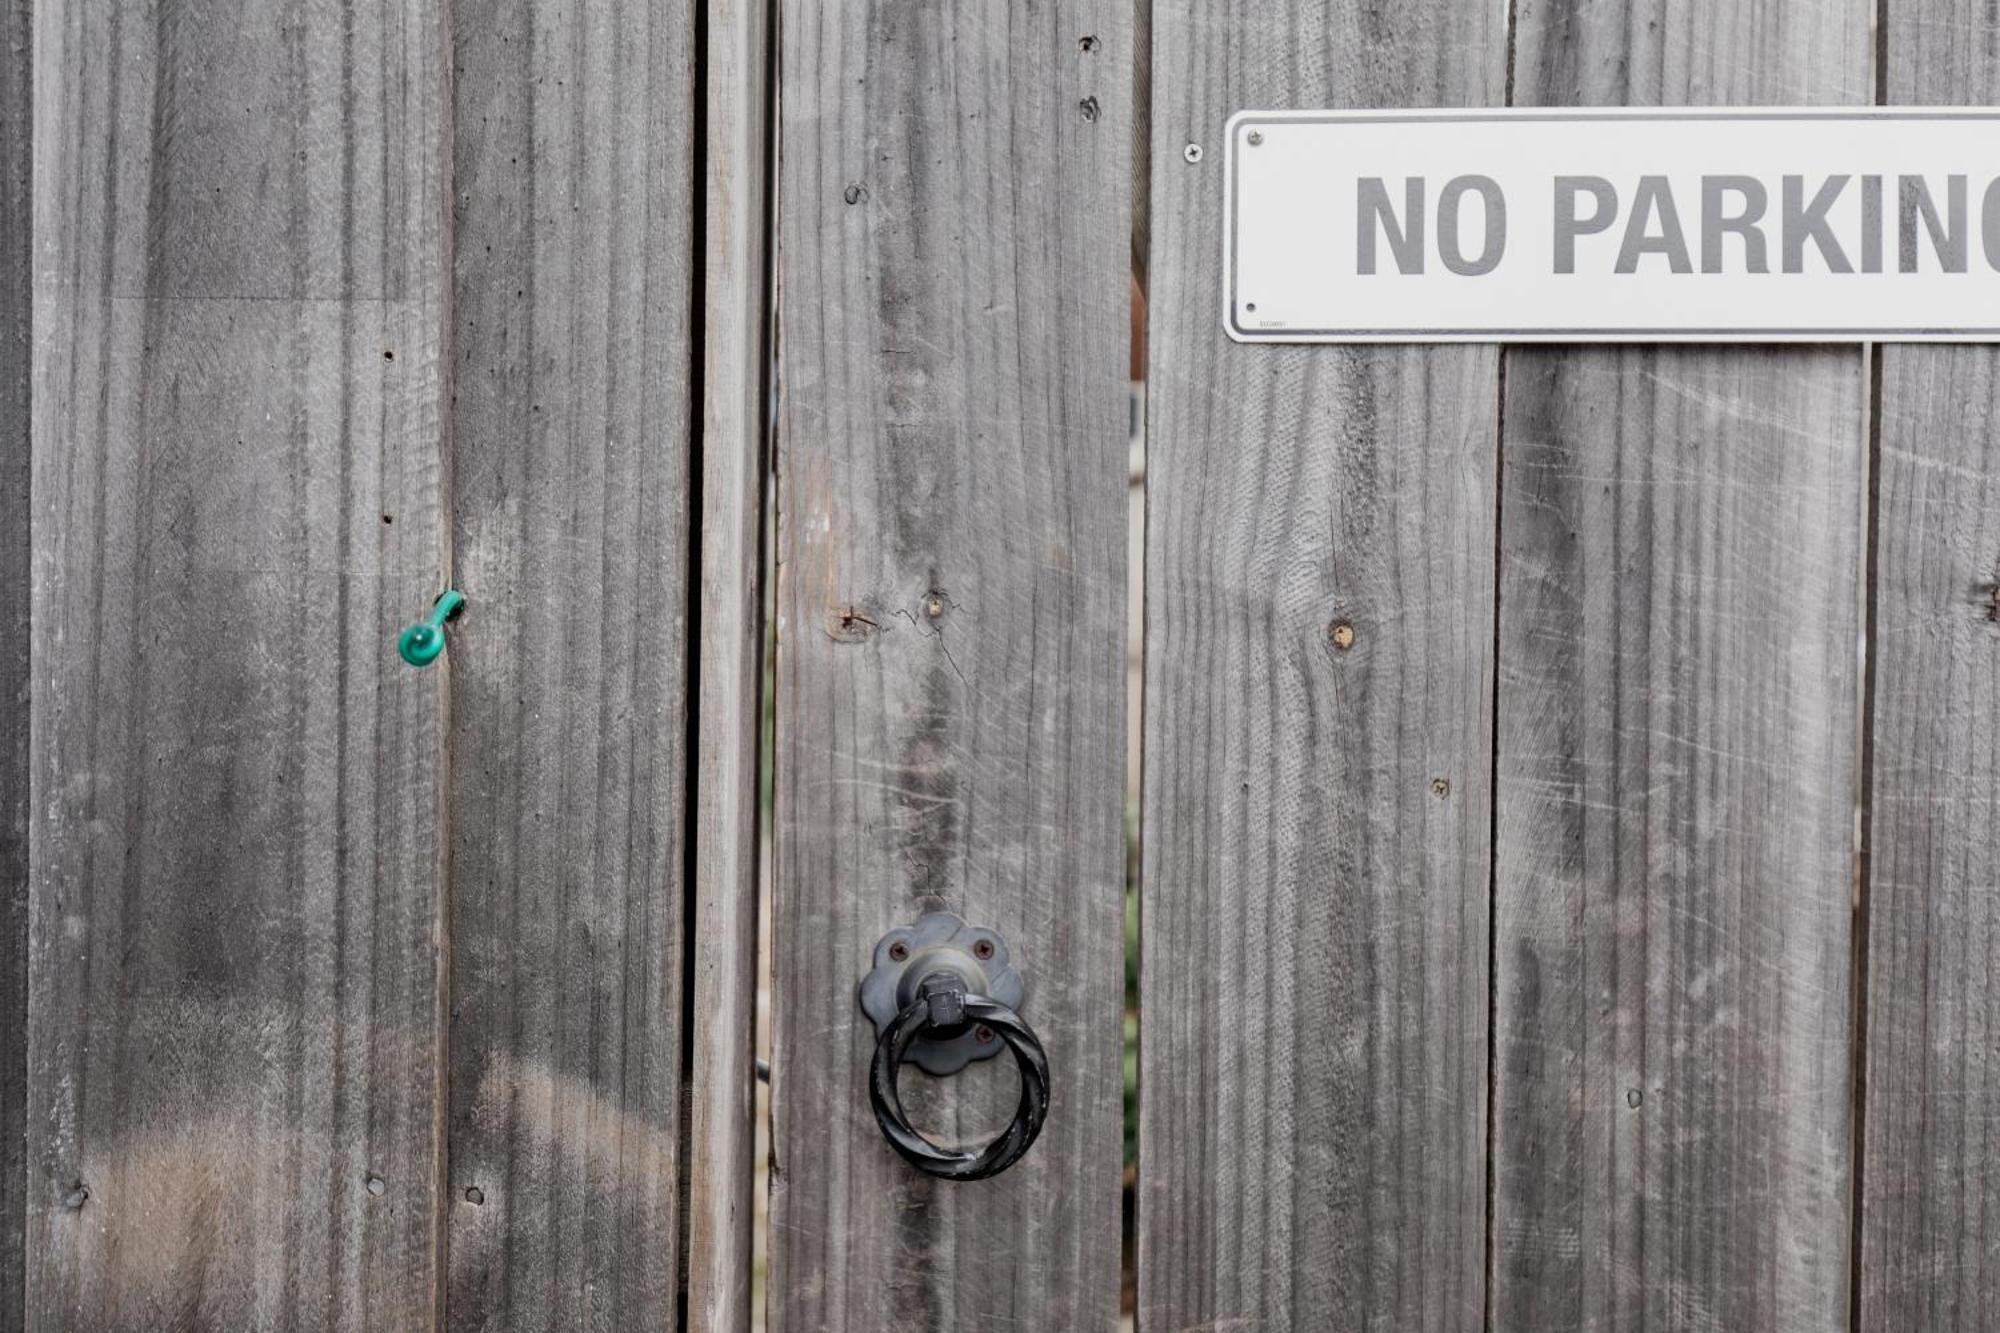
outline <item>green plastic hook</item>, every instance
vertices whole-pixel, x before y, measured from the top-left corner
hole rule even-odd
[[[456,589],[448,589],[437,598],[428,618],[404,629],[397,645],[401,658],[414,667],[427,667],[444,653],[446,646],[445,624],[459,615],[466,605],[467,598]]]

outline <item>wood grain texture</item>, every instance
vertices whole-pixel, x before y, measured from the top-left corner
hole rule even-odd
[[[1632,351],[1509,357],[1502,557],[1498,879],[1499,1046],[1495,1226],[1495,1328],[1702,1327],[1803,1330],[1841,1327],[1847,1300],[1850,969],[1863,416],[1854,352]]]
[[[395,634],[435,593],[445,567],[440,460],[445,78],[442,6],[425,3],[355,13],[258,1],[225,8],[83,1],[38,7],[35,26],[35,194],[28,1254],[28,1325],[39,1329],[428,1328],[436,1311],[441,859],[438,803],[443,674],[412,672],[396,659]]]
[[[1988,1101],[2000,1080],[1992,1058],[2000,985],[1993,968],[1999,926],[2000,851],[1992,831],[2000,803],[2000,422],[2000,377],[1990,348],[1883,348],[1868,911],[1869,927],[1862,1215],[1860,1329],[1974,1331],[2000,1322],[2000,1268],[1991,1239],[2000,1178]]]
[[[678,1180],[685,1053],[683,945],[692,423],[696,28],[692,0],[579,7],[546,0],[479,0],[455,5],[455,84],[453,525],[459,580],[471,603],[453,643],[451,818],[452,981],[448,1313],[452,1327],[636,1329],[671,1323],[678,1296]]]
[[[1507,353],[1502,512],[1496,869],[1496,1083],[1493,1328],[1824,1330],[1845,1325],[1849,1274],[1854,807],[1859,762],[1857,657],[1866,445],[1862,354],[1856,349],[1518,349]],[[1858,0],[1808,6],[1729,0],[1686,6],[1532,2],[1518,9],[1516,100],[1524,104],[1839,103],[1868,98],[1868,6]]]
[[[782,6],[778,676],[772,1319],[774,1330],[1111,1329],[1117,1320],[1119,1234],[1124,548],[1129,272],[1131,0],[1058,0],[1038,5],[790,0]],[[1028,983],[1025,1015],[1045,1041],[1055,1076],[1048,1124],[1030,1154],[1004,1175],[972,1187],[936,1182],[902,1164],[877,1130],[865,1090],[873,1037],[855,995],[880,933],[941,905],[1003,932]],[[1013,1108],[1015,1076],[1003,1057],[947,1081],[905,1076],[915,1119],[941,1139],[997,1134]]]
[[[1880,351],[1871,782],[1868,804],[1866,1049],[1858,1329],[1891,1333],[1913,1328],[1963,1333],[2000,1325],[2000,1264],[1993,1240],[2000,1197],[2000,1151],[1989,1104],[1999,1091],[2000,977],[1993,964],[2000,935],[2000,845],[1994,831],[2000,808],[2000,354],[1990,347],[1885,346]],[[1989,7],[1965,2],[1920,5],[1894,0],[1886,7],[1884,91],[1891,104],[1991,104],[2000,93],[2000,22]]]
[[[1239,108],[1497,104],[1504,94],[1504,10],[1432,0],[1396,7],[1156,2],[1149,418],[1139,1248],[1140,1327],[1476,1329],[1483,1306],[1492,613],[1497,349],[1247,347],[1219,330],[1224,120]]]
[[[760,731],[763,718],[763,549],[767,427],[769,127],[772,0],[710,0],[707,11],[705,237],[698,737],[695,774],[693,985],[693,1053],[689,1143],[687,1325],[693,1329],[748,1333],[751,1318],[755,1057],[759,918]]]
[[[29,851],[30,510],[31,220],[32,75],[31,10],[27,0],[0,2],[0,1329],[17,1327],[24,1315],[26,1180],[27,939]]]

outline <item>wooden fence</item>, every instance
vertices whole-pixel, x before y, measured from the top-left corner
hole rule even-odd
[[[1127,1239],[1140,1329],[1977,1331],[1998,1325],[2000,1059],[2000,352],[1980,347],[1324,347],[1236,345],[1220,330],[1223,122],[1244,107],[2000,103],[2000,18],[1973,0],[961,0],[405,0],[393,5],[3,0],[0,96],[0,1329],[748,1328],[752,1317],[752,1106],[762,685],[774,680],[769,1324],[780,1330],[1116,1328]],[[882,932],[941,906],[1005,932],[1055,1072],[1047,1130],[1018,1167],[978,1185],[928,1180],[889,1152],[870,1112],[858,981]],[[1135,266],[1149,305],[1138,1157],[1133,1222],[1121,1229],[1128,317]],[[1012,1074],[986,1066],[906,1089],[921,1124],[971,1138],[1005,1120]],[[471,598],[440,666],[406,667],[394,639],[448,585]]]

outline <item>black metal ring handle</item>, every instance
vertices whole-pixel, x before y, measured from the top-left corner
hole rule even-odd
[[[940,1148],[912,1127],[901,1105],[896,1076],[911,1042],[931,1027],[932,999],[922,995],[903,1010],[879,1038],[871,1066],[870,1091],[874,1112],[885,1137],[901,1156],[926,1174],[953,1181],[976,1181],[997,1175],[1019,1160],[1038,1137],[1048,1110],[1049,1069],[1046,1053],[1033,1031],[1016,1012],[988,996],[965,993],[962,1002],[964,1022],[987,1027],[1005,1041],[1015,1057],[1021,1080],[1021,1093],[1014,1119],[1005,1132],[978,1152]]]

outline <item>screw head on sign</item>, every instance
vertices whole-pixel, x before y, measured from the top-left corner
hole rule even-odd
[[[1247,136],[1247,142],[1252,146],[1259,146],[1263,141],[1264,137],[1261,131],[1251,130]]]
[[[1199,163],[1204,155],[1200,144],[1190,143],[1185,146],[1183,153],[1184,160],[1191,164]]]

